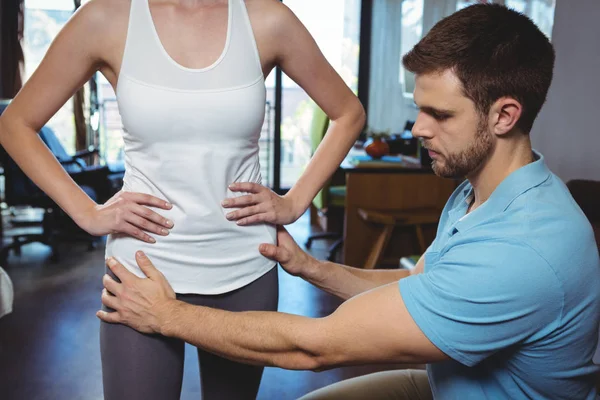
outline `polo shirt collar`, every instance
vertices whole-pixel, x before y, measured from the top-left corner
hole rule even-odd
[[[457,202],[455,207],[449,213],[453,220],[457,220],[452,231],[465,231],[471,227],[476,225],[493,215],[504,212],[515,199],[530,189],[539,185],[545,181],[550,177],[551,172],[546,165],[543,155],[533,149],[535,161],[524,166],[513,172],[500,183],[485,203],[470,213],[466,214],[469,204],[467,204],[468,200],[473,194],[473,189],[471,185],[467,184],[464,189],[462,195],[463,201]]]

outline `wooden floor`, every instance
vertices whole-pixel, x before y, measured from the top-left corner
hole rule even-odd
[[[7,265],[3,266],[12,278],[15,288],[15,303],[14,312],[0,320],[0,400],[41,400],[50,399],[89,400],[102,399],[101,371],[98,334],[99,322],[94,313],[100,306],[101,277],[104,272],[104,247],[88,252],[84,244],[67,245],[60,263],[53,264],[48,261],[49,249],[39,244],[24,246],[21,257],[10,256]],[[390,368],[388,365],[344,368],[318,373],[266,368],[258,399],[294,399],[313,390],[343,379]],[[315,317],[328,315],[340,304],[339,300],[280,270],[280,294],[279,311]],[[192,346],[187,346],[183,389],[181,399],[200,399],[200,387],[196,355]],[[299,243],[303,243],[309,232],[308,216],[306,215],[288,229]],[[324,258],[327,242],[319,241],[314,243],[311,251],[316,257]]]

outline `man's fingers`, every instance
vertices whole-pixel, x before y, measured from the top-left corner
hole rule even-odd
[[[229,189],[234,192],[239,192],[258,193],[264,189],[267,189],[263,186],[259,184],[247,182],[248,183],[234,183],[230,185],[229,184]]]
[[[273,260],[282,263],[287,263],[290,259],[290,254],[288,250],[271,244],[261,244],[259,248],[260,253],[265,256]]]
[[[101,297],[102,304],[112,309],[117,310],[119,307],[120,302],[119,302],[118,298],[108,293],[107,289],[103,289]]]
[[[109,323],[121,323],[120,315],[116,312],[108,312],[101,310],[99,310],[96,314],[97,317],[103,321]]]
[[[132,192],[124,192],[122,196],[138,204],[156,207],[162,209],[169,210],[172,208],[172,204],[164,200],[154,196],[147,194]]]
[[[122,290],[122,285],[117,282],[110,276],[106,273],[103,277],[102,281],[105,288],[111,293],[115,295],[119,295],[120,294]]]
[[[154,280],[157,278],[162,278],[162,274],[158,271],[146,255],[142,251],[138,251],[136,254],[136,261],[139,267],[146,276]]]
[[[279,243],[283,243],[288,242],[294,244],[296,243],[292,236],[289,233],[284,226],[278,224],[277,229],[277,238]]]
[[[134,274],[130,272],[121,264],[113,257],[111,257],[107,260],[107,264],[110,269],[117,277],[121,282],[125,282],[132,279],[139,279]]]

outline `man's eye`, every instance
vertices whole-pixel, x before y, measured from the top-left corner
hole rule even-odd
[[[432,113],[433,118],[439,121],[444,121],[450,118],[450,116],[446,114]]]

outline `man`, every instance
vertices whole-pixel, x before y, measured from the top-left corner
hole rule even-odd
[[[149,279],[138,279],[114,260],[109,260],[109,267],[122,283],[105,276],[102,303],[117,311],[97,313],[103,321],[126,324],[141,331],[176,337],[221,356],[246,363],[277,366],[282,368],[320,370],[342,365],[376,363],[428,363],[428,370],[380,373],[347,381],[308,395],[310,399],[349,398],[430,398],[455,399],[546,398],[593,399],[596,394],[593,382],[597,368],[592,364],[600,315],[600,262],[591,227],[561,181],[547,169],[542,154],[532,151],[529,132],[547,94],[552,77],[554,50],[548,40],[527,17],[499,5],[476,5],[464,9],[439,22],[402,60],[406,68],[416,74],[415,101],[420,110],[412,132],[430,152],[436,175],[468,178],[452,195],[442,213],[436,238],[414,270],[363,270],[315,260],[301,250],[283,228],[278,232],[278,246],[261,245],[260,253],[281,263],[283,269],[347,300],[329,317],[314,319],[278,313],[256,312],[234,313],[189,305],[176,300],[172,289],[147,258],[138,254],[137,261]]]

